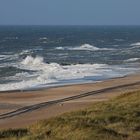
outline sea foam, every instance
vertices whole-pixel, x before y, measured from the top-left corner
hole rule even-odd
[[[140,46],[140,42],[135,42],[137,43],[133,43],[129,46]]]
[[[18,82],[14,82],[5,84],[0,84],[0,91],[15,90],[19,90],[36,88],[41,87],[50,87],[54,86],[71,84],[76,83],[95,82],[103,80],[101,79],[106,79],[115,77],[119,77],[125,74],[127,74],[133,71],[133,69],[129,70],[129,68],[125,68],[118,66],[112,66],[105,64],[86,64],[66,65],[61,65],[57,63],[45,63],[43,57],[39,56],[36,57],[28,56],[16,65],[15,66],[21,69],[27,70],[32,72],[25,72],[19,73],[14,76],[8,77],[6,78],[12,81],[16,81]]]
[[[123,61],[125,62],[134,62],[140,60],[140,58],[131,58],[129,59]]]
[[[34,58],[31,56],[27,56],[21,63],[21,64],[26,65],[38,65],[43,64],[43,57],[40,57],[38,56]]]
[[[110,71],[110,69],[106,69],[108,66],[105,64],[83,64],[71,65],[63,66],[59,64],[55,63],[49,63],[51,64],[46,63],[43,61],[43,57],[38,56],[36,57],[28,56],[18,64],[17,67],[21,69],[34,70],[32,71],[36,71],[29,75],[31,76],[30,77],[26,72],[25,75],[22,73],[12,77],[9,77],[9,79],[14,80],[21,80],[21,76],[23,81],[6,84],[1,84],[0,86],[0,90],[2,91],[9,90],[26,89],[39,86],[40,85],[46,84],[46,86],[50,83],[63,83],[63,85],[66,83],[70,83],[71,79],[73,81],[79,79],[86,79],[86,77],[95,76],[100,76],[106,74],[107,71]]]
[[[113,48],[99,48],[93,45],[87,44],[83,44],[83,45],[75,47],[56,47],[57,50],[69,50],[82,51],[101,51],[114,50]]]

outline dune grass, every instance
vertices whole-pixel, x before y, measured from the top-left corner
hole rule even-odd
[[[78,111],[63,114],[63,115],[53,118],[46,120],[41,121],[28,127],[29,128],[17,129],[13,129],[0,131],[0,139],[5,140],[140,140],[140,91],[135,92],[127,93],[116,98],[105,102],[102,102],[94,104],[90,107],[89,108]]]

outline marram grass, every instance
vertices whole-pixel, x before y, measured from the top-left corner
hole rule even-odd
[[[97,103],[86,109],[85,109],[78,111],[63,114],[63,115],[53,118],[47,120],[43,120],[32,125],[27,128],[24,128],[5,130],[0,131],[0,139],[5,140],[140,140],[140,91],[135,92],[127,93],[109,101]]]

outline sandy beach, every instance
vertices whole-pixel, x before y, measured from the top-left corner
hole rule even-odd
[[[35,91],[25,91],[5,92],[1,92],[0,95],[0,129],[15,128],[22,127],[26,127],[31,124],[35,122],[40,120],[45,119],[56,116],[63,113],[80,109],[85,108],[89,106],[93,103],[95,102],[104,101],[124,93],[127,92],[138,90],[140,90],[140,74],[134,74],[132,75],[126,76],[124,77],[107,80],[102,82],[85,84],[72,85],[52,88],[39,90]],[[10,114],[5,114],[8,113]]]

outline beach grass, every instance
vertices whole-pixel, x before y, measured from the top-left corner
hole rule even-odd
[[[5,140],[140,140],[140,91],[136,91],[138,92],[134,92],[126,93],[122,95],[108,101],[101,102],[95,103],[91,106],[85,109],[64,114],[47,120],[43,120],[36,123],[32,125],[27,128],[12,129],[6,130],[1,130],[0,133],[0,139]]]

